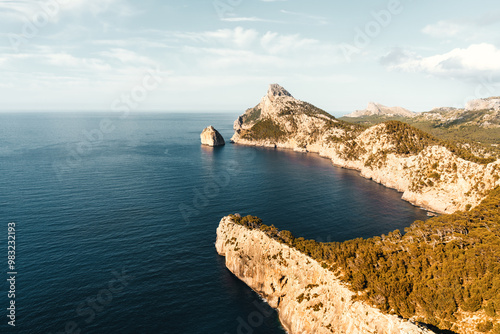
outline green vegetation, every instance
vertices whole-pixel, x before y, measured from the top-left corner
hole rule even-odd
[[[346,118],[339,120],[323,110],[305,102],[288,101],[278,116],[285,118],[292,126],[292,131],[299,129],[293,115],[303,114],[323,119],[326,124],[321,128],[312,129],[309,135],[311,141],[316,141],[327,131],[334,129],[343,129],[345,134],[337,136],[333,135],[326,139],[331,143],[343,143],[346,148],[342,155],[345,159],[354,160],[364,153],[363,148],[359,146],[355,139],[367,127],[363,124],[371,124],[384,121],[386,134],[394,145],[394,154],[411,155],[418,154],[427,147],[434,145],[444,146],[455,155],[466,160],[481,164],[487,164],[496,160],[496,157],[500,156],[500,147],[480,144],[473,140],[468,143],[462,139],[472,132],[475,140],[480,139],[495,145],[500,142],[500,128],[487,129],[469,126],[465,127],[461,126],[457,128],[452,126],[444,127],[434,127],[432,122],[417,121],[413,118],[396,117],[388,122],[386,117],[375,116],[356,119]],[[241,137],[248,140],[267,140],[278,141],[284,139],[289,133],[282,129],[280,125],[269,119],[261,119],[261,109],[256,107],[248,110],[243,121],[247,123],[256,122],[251,128],[242,132]],[[367,165],[384,163],[382,157],[374,156],[365,163]],[[471,117],[476,117],[478,113],[473,113]],[[349,123],[343,120],[354,122]]]
[[[477,327],[477,331],[499,330],[500,310],[500,187],[491,192],[480,205],[470,210],[414,222],[403,235],[397,230],[381,236],[368,239],[355,239],[344,242],[324,243],[294,237],[290,231],[279,231],[273,226],[265,226],[258,217],[247,216],[243,218],[232,216],[235,223],[263,231],[269,236],[298,250],[324,264],[331,270],[341,275],[342,279],[350,284],[351,289],[360,293],[358,298],[368,302],[385,312],[397,314],[406,318],[417,316],[421,321],[445,330],[451,329],[460,311],[473,312],[484,310],[489,319]],[[307,296],[299,296],[301,300]]]
[[[252,128],[245,130],[242,134],[242,138],[252,140],[264,140],[268,139],[273,140],[278,140],[285,136],[287,133],[281,129],[281,127],[270,119],[258,120]]]
[[[244,122],[254,122],[258,120],[260,118],[261,114],[261,109],[257,107],[255,107],[246,112],[246,116],[244,120]]]
[[[311,306],[308,306],[307,309],[312,309],[312,310],[317,312],[318,311],[323,307],[323,306],[322,302],[320,302],[316,304]]]
[[[309,138],[312,142],[318,140],[324,132],[336,128],[346,130],[346,135],[341,138],[335,138],[331,141],[353,141],[356,135],[366,128],[358,125],[336,120],[335,117],[311,104],[304,102],[288,101],[278,115],[293,126],[291,132],[299,130],[294,115],[304,114],[310,117],[320,118],[324,122],[325,126],[310,129]],[[268,118],[260,119],[261,115],[261,110],[257,107],[248,110],[242,122],[247,123],[256,122],[250,129],[242,131],[241,138],[249,140],[270,140],[277,141],[282,139],[290,134],[283,130],[279,124]]]
[[[406,123],[431,135],[441,140],[451,142],[458,146],[469,145],[473,151],[482,152],[495,156],[500,156],[500,147],[496,145],[500,144],[500,127],[485,128],[481,126],[479,120],[485,115],[485,110],[473,113],[467,114],[454,121],[448,123],[444,123],[439,121],[426,120],[420,117],[411,118],[401,117],[393,117],[371,116],[356,118],[343,117],[339,119],[350,123],[367,126],[371,126],[393,120]]]
[[[353,117],[341,117],[338,119],[349,123],[362,125],[367,127],[393,120],[397,121],[408,122],[406,121],[410,119],[408,117],[398,116],[383,116],[371,115],[373,116]]]
[[[496,146],[500,143],[500,128],[484,128],[476,125],[468,126],[460,126],[453,128],[437,126],[430,123],[419,122],[413,123],[408,123],[440,139],[454,142],[460,145],[466,145],[464,144],[472,145],[474,150],[481,151],[485,151],[485,153],[500,157],[500,147]]]
[[[302,109],[302,112],[307,115],[309,116],[313,116],[322,115],[332,120],[333,120],[337,119],[332,115],[325,111],[309,103],[305,102],[304,101],[305,108]]]
[[[298,114],[302,113],[313,117],[318,115],[322,115],[332,120],[336,120],[334,116],[319,108],[309,103],[305,102],[288,101],[286,104],[284,109],[280,112],[278,116],[282,116]]]
[[[493,330],[493,323],[491,321],[488,321],[481,323],[477,325],[476,329],[480,332],[484,332],[483,333],[490,331],[492,328]]]
[[[417,154],[427,147],[434,145],[444,146],[452,153],[465,160],[481,164],[487,164],[495,161],[496,159],[492,157],[486,158],[476,156],[466,149],[452,141],[439,139],[429,134],[406,123],[398,121],[389,121],[385,123],[386,127],[386,131],[395,146],[395,153],[400,154]]]

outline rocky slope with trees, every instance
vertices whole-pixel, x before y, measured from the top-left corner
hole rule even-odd
[[[219,254],[225,257],[226,266],[234,274],[263,297],[269,305],[278,310],[280,321],[290,334],[314,333],[318,334],[345,333],[353,334],[372,333],[403,334],[423,334],[432,332],[416,324],[393,315],[387,315],[365,302],[354,300],[355,293],[349,290],[336,274],[317,261],[294,248],[267,234],[273,230],[264,225],[256,218],[238,220],[236,216],[222,218],[217,231],[216,248]]]
[[[243,217],[231,215],[222,219],[217,230],[216,248],[220,254],[226,256],[226,265],[232,272],[265,298],[271,306],[277,308],[282,322],[291,333],[417,333],[425,331],[411,323],[426,324],[437,332],[466,334],[471,333],[485,333],[500,334],[500,187],[491,192],[476,208],[415,222],[402,233],[397,230],[378,237],[340,242],[323,243],[294,237],[291,232],[264,225],[261,219],[251,216]],[[410,319],[412,323],[402,320]]]
[[[402,192],[403,198],[414,204],[439,213],[450,213],[471,208],[479,204],[491,190],[500,184],[500,161],[488,154],[482,155],[468,146],[457,142],[440,139],[402,122],[388,121],[369,127],[341,121],[312,104],[295,99],[292,95],[281,86],[273,84],[258,105],[249,109],[235,121],[232,142],[239,144],[292,149],[297,151],[317,153],[332,160],[335,165],[360,171],[361,175]]]

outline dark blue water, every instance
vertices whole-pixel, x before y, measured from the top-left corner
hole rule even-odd
[[[135,114],[121,119],[118,114],[0,114],[0,223],[3,287],[0,299],[1,333],[283,333],[276,314],[267,312],[258,296],[225,269],[223,258],[217,255],[214,246],[216,228],[221,217],[230,213],[253,214],[262,217],[267,224],[290,230],[296,235],[323,241],[340,241],[357,237],[370,237],[408,226],[413,220],[425,218],[425,212],[401,200],[401,194],[364,179],[356,172],[333,167],[330,162],[315,155],[231,145],[216,149],[200,147],[199,134],[205,126],[214,125],[228,141],[232,133],[231,125],[237,114]],[[16,221],[16,328],[7,325],[8,290],[7,279],[7,223]]]

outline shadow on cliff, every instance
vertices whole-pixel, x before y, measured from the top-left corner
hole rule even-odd
[[[439,329],[438,327],[428,324],[420,322],[418,323],[426,327],[434,332],[434,333],[439,334],[457,334],[459,333],[451,330],[447,330]]]

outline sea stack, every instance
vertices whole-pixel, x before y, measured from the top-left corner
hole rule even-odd
[[[213,146],[211,147],[217,146],[221,146],[225,145],[225,143],[224,139],[220,133],[212,126],[208,126],[210,127],[205,128],[200,135],[202,145]]]

